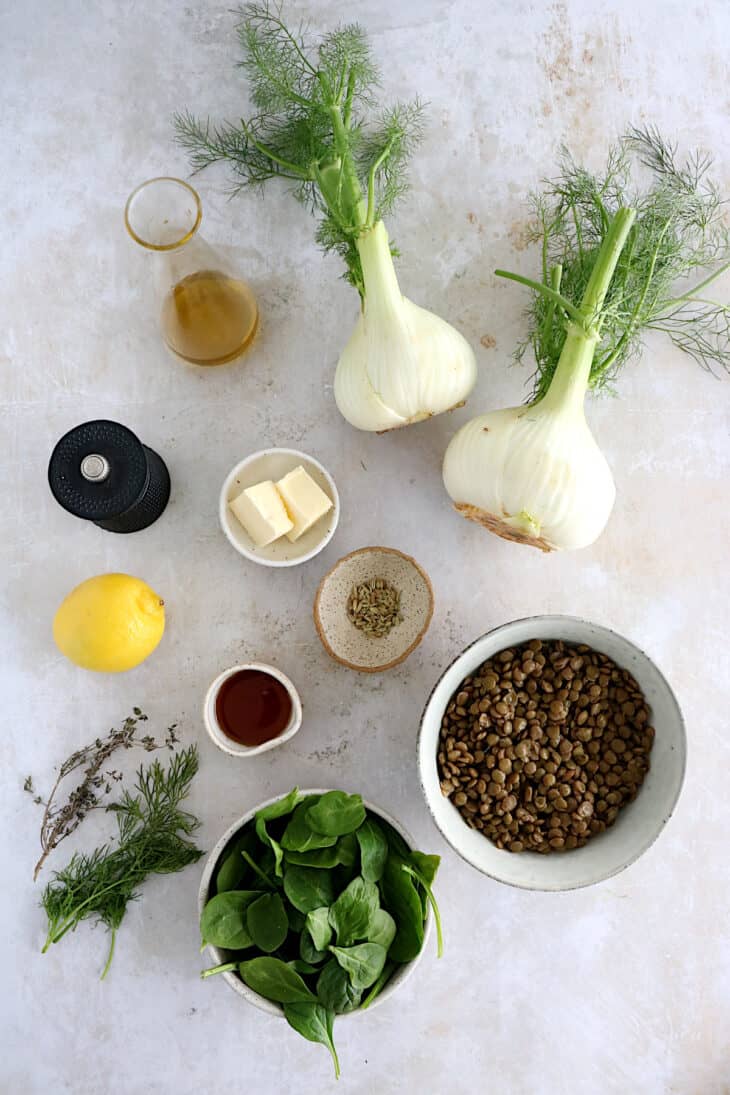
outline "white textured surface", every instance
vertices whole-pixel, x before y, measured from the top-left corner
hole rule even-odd
[[[28,771],[46,789],[54,763],[140,703],[158,727],[175,718],[200,745],[203,760],[192,803],[204,820],[204,848],[251,804],[298,783],[356,788],[400,818],[424,848],[445,855],[438,887],[446,929],[446,957],[428,956],[395,1001],[339,1030],[343,1093],[570,1095],[726,1095],[730,1090],[730,932],[728,870],[728,403],[730,392],[657,340],[620,382],[621,399],[593,403],[589,416],[615,473],[619,497],[609,529],[593,549],[554,559],[490,537],[452,514],[438,477],[446,440],[470,412],[519,400],[526,376],[505,366],[520,328],[521,290],[491,277],[496,264],[535,269],[535,256],[523,249],[526,193],[551,166],[561,140],[598,165],[607,140],[631,121],[655,121],[682,143],[714,149],[723,193],[730,194],[727,64],[730,10],[723,1],[517,3],[377,0],[356,10],[330,0],[291,4],[288,12],[322,26],[356,15],[371,31],[389,97],[419,94],[430,101],[427,139],[413,162],[414,194],[388,224],[404,255],[398,269],[405,293],[456,323],[478,350],[480,382],[467,410],[383,438],[355,433],[338,417],[331,391],[334,364],[356,314],[356,298],[312,244],[313,226],[284,192],[226,202],[222,172],[200,179],[206,236],[229,251],[259,293],[264,327],[255,352],[240,366],[195,372],[165,355],[156,331],[146,257],[125,236],[120,215],[129,190],[146,176],[186,171],[170,140],[170,113],[181,106],[236,118],[245,102],[227,3],[6,0],[0,12],[3,130],[0,355],[3,398],[3,519],[2,937],[4,941],[2,1092],[151,1095],[247,1090],[260,1095],[334,1090],[327,1054],[235,999],[225,985],[200,982],[195,903],[200,870],[150,882],[123,924],[110,977],[98,983],[106,940],[87,925],[42,957],[43,923],[31,877],[40,816],[20,785]],[[563,895],[527,894],[493,884],[456,859],[434,831],[418,789],[414,741],[420,709],[442,667],[475,635],[511,617],[556,610],[585,616],[623,631],[657,659],[685,707],[690,741],[688,779],[677,813],[655,847],[623,876],[586,891]],[[422,646],[402,667],[381,678],[358,677],[330,661],[314,633],[310,609],[319,576],[345,551],[372,542],[397,546],[419,559],[434,580],[437,616]],[[217,495],[226,471],[247,452],[272,444],[300,446],[331,467],[341,492],[342,524],[325,553],[304,567],[271,575],[236,555],[217,526]],[[50,448],[65,429],[94,416],[116,417],[164,455],[173,476],[172,504],[158,525],[131,537],[115,537],[68,517],[52,500],[44,480]],[[50,618],[66,591],[88,575],[115,568],[141,575],[168,600],[168,633],[153,659],[127,677],[97,677],[72,668],[52,647]],[[301,689],[306,722],[289,747],[236,765],[208,742],[199,717],[205,688],[221,667],[250,658],[276,662]],[[83,841],[94,841],[95,820],[86,823]]]

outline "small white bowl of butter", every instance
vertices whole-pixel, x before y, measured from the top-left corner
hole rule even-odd
[[[337,527],[340,509],[338,492],[331,475],[316,459],[297,450],[286,448],[272,448],[253,453],[235,466],[226,477],[220,493],[219,516],[222,529],[232,546],[245,557],[264,566],[287,567],[302,563],[314,557],[329,543]]]

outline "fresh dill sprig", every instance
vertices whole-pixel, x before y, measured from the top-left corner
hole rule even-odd
[[[260,187],[275,177],[290,182],[295,196],[320,216],[316,239],[324,249],[338,252],[346,263],[348,279],[364,297],[365,290],[356,240],[392,209],[407,188],[406,166],[411,150],[420,138],[422,109],[419,102],[396,104],[369,125],[365,115],[374,105],[374,92],[380,79],[364,31],[358,24],[344,25],[312,42],[302,26],[295,31],[286,28],[277,5],[256,2],[241,9],[238,34],[243,56],[240,65],[248,79],[251,99],[257,113],[235,124],[201,121],[187,111],[174,116],[177,142],[188,152],[194,172],[217,161],[228,161],[234,169],[235,188]]]
[[[121,727],[111,729],[105,737],[100,737],[72,753],[61,765],[55,782],[46,802],[36,793],[31,776],[27,777],[23,788],[34,796],[34,802],[45,807],[41,823],[40,838],[42,853],[35,867],[34,875],[36,879],[47,857],[62,841],[73,833],[91,810],[103,808],[101,801],[123,777],[117,769],[106,769],[107,762],[117,750],[139,747],[148,752],[163,748],[173,749],[177,741],[175,724],[168,727],[164,742],[158,743],[151,734],[136,738],[138,724],[146,722],[148,717],[136,706],[132,715],[126,718]],[[79,769],[83,769],[83,776],[70,792],[64,803],[58,803],[55,799],[64,780]]]
[[[139,887],[150,874],[175,872],[198,860],[203,853],[189,839],[201,824],[194,816],[179,808],[198,769],[197,747],[192,746],[173,755],[166,770],[157,759],[137,771],[136,794],[125,790],[120,801],[106,808],[116,814],[118,833],[115,845],[105,844],[89,854],[76,853],[63,870],[56,872],[42,894],[42,904],[48,919],[48,931],[43,953],[83,920],[91,918],[105,925],[111,933],[110,949],[102,977],[106,975],[113,957],[116,934],[130,901],[137,898]]]
[[[564,149],[557,177],[544,183],[544,190],[532,199],[536,225],[534,239],[541,245],[542,279],[540,283],[501,271],[497,273],[524,282],[535,290],[528,312],[528,336],[519,346],[515,357],[521,361],[530,348],[534,353],[536,368],[533,399],[546,394],[565,343],[566,323],[583,319],[599,338],[588,385],[594,389],[611,388],[620,369],[640,351],[643,330],[660,330],[708,371],[730,370],[730,305],[707,299],[704,290],[730,266],[730,242],[725,221],[725,207],[708,175],[712,160],[699,152],[680,163],[675,146],[666,142],[654,126],[642,129],[632,128],[619,144],[610,150],[605,170],[596,176],[577,164]],[[631,206],[637,213],[598,317],[576,317],[601,246],[619,209]],[[632,168],[638,162],[649,174],[649,184],[642,189],[634,185]],[[678,296],[678,283],[707,271],[701,281]]]

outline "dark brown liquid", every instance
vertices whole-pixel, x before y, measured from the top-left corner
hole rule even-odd
[[[279,680],[260,670],[246,669],[234,674],[223,682],[216,698],[216,715],[218,723],[226,736],[239,743],[251,747],[259,745],[279,736],[289,723],[292,710],[292,703],[288,690]]]

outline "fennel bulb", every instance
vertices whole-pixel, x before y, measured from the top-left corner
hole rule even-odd
[[[414,304],[400,293],[384,223],[379,221],[357,241],[364,283],[363,306],[354,330],[339,360],[335,374],[334,393],[339,412],[356,428],[379,432],[410,424],[462,405],[476,382],[476,362],[473,352],[463,336],[438,316]]]
[[[338,365],[335,380],[336,403],[345,418],[357,428],[378,432],[413,423],[464,403],[476,380],[476,360],[466,341],[447,323],[404,298],[399,290],[383,218],[407,189],[406,166],[411,149],[420,138],[420,103],[397,104],[383,113],[374,125],[366,126],[361,111],[370,104],[378,77],[364,32],[356,23],[343,26],[313,43],[286,28],[274,7],[253,3],[243,8],[239,34],[256,114],[251,120],[215,127],[184,113],[176,117],[177,139],[188,151],[196,171],[219,159],[231,162],[241,185],[260,186],[273,177],[293,183],[295,196],[321,215],[316,238],[325,251],[334,250],[346,261],[346,278],[360,291],[362,311]]]
[[[604,529],[614,504],[615,489],[611,471],[586,422],[583,405],[593,349],[578,330],[570,330],[565,345],[570,348],[546,395],[531,405],[498,410],[475,418],[457,432],[446,450],[443,469],[444,482],[458,512],[504,538],[547,550],[580,548],[591,544]]]
[[[710,160],[697,155],[678,166],[674,148],[664,143],[656,130],[634,131],[610,154],[605,174],[597,179],[564,155],[560,178],[535,200],[544,261],[542,282],[500,270],[495,273],[527,285],[534,291],[528,337],[515,354],[520,361],[528,346],[533,349],[537,365],[533,403],[480,416],[463,427],[452,440],[444,457],[444,482],[458,512],[499,535],[546,551],[586,547],[598,538],[609,518],[616,495],[611,472],[586,423],[583,404],[587,390],[606,387],[629,357],[638,354],[642,329],[661,330],[707,369],[730,364],[730,307],[706,298],[705,288],[730,266],[721,199],[705,177]],[[633,151],[654,174],[653,185],[642,194],[631,188],[629,154]],[[710,264],[722,263],[692,289],[676,297],[673,283]],[[622,204],[627,193],[632,193],[632,206]]]

